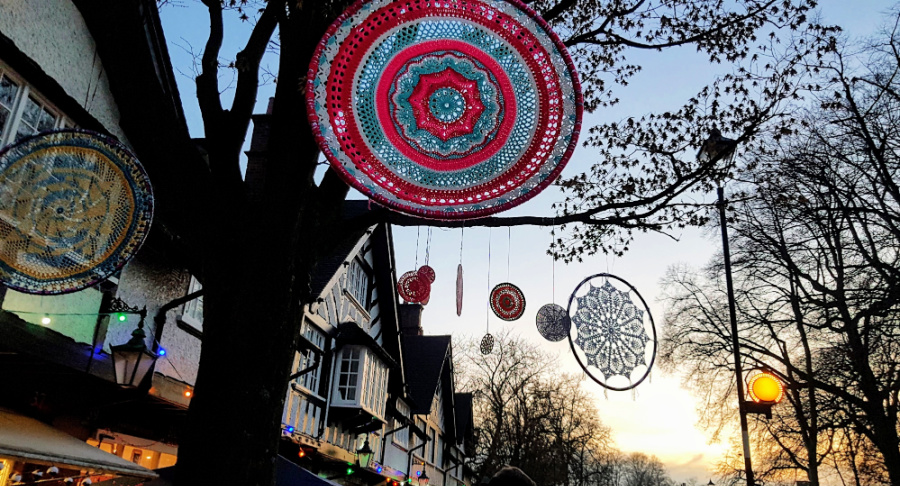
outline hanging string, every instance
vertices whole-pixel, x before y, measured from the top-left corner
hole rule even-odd
[[[416,248],[415,257],[414,270],[418,270],[418,256],[419,246],[420,230],[420,226],[417,226],[417,231]]]
[[[460,254],[459,261],[460,259],[460,264],[462,264],[463,251],[464,233],[464,227],[465,226],[461,227],[460,248]]]
[[[551,253],[552,269],[552,300],[551,302],[555,304],[555,258]],[[553,235],[551,232],[551,245],[553,242]]]
[[[488,275],[487,283],[488,299],[486,303],[486,325],[487,333],[489,333],[490,304],[491,282],[490,278],[491,262],[491,249],[492,229],[489,229],[488,259],[488,270],[487,277]]]
[[[511,227],[508,227],[508,242],[507,263],[507,277],[506,281],[509,282],[510,270],[510,265],[511,243]]]
[[[428,227],[425,254],[425,266],[429,265],[430,257],[430,247],[432,236],[432,227]]]

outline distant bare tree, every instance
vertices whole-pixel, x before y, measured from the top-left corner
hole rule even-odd
[[[612,464],[618,455],[613,446],[610,429],[600,421],[593,397],[581,387],[579,378],[559,373],[555,358],[542,351],[536,346],[508,332],[497,334],[493,352],[482,356],[477,342],[470,340],[457,347],[458,381],[462,388],[475,392],[476,449],[474,467],[478,479],[489,477],[503,465],[520,467],[539,485],[608,485],[614,480]]]
[[[645,486],[672,485],[673,481],[669,476],[663,463],[654,455],[648,455],[644,453],[636,452],[626,456],[620,465],[623,474],[622,479],[624,481],[622,485]]]

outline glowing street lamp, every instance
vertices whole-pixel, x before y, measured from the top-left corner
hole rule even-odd
[[[764,404],[777,404],[783,399],[784,393],[784,388],[782,382],[774,375],[768,372],[760,372],[750,377],[748,381],[748,394],[753,402]]]
[[[757,371],[756,373],[747,378],[747,394],[751,400],[744,403],[744,410],[748,413],[764,415],[771,420],[772,415],[771,410],[773,405],[777,404],[784,398],[784,387],[780,379],[772,373],[767,371]]]
[[[122,387],[135,388],[139,386],[159,356],[152,352],[146,347],[145,340],[146,334],[143,329],[143,320],[132,333],[132,337],[126,344],[110,346],[113,359],[116,381]]]

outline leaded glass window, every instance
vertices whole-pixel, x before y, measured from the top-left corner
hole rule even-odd
[[[338,390],[341,399],[348,401],[355,401],[357,397],[358,379],[360,364],[360,350],[357,348],[349,348],[344,350],[342,357],[338,385]]]
[[[74,126],[59,111],[54,108],[26,83],[13,72],[0,63],[0,147],[13,143],[25,137],[41,132],[57,128]]]
[[[347,276],[347,290],[354,299],[368,311],[369,306],[369,293],[370,277],[363,265],[358,259],[353,259],[350,265]]]

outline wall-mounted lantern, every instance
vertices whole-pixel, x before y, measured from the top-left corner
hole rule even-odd
[[[139,310],[135,307],[130,307],[120,300],[115,299],[110,311],[115,312],[114,316],[123,316],[127,313],[135,313],[140,315],[140,320],[129,341],[124,344],[110,347],[113,359],[116,381],[121,387],[135,388],[139,386],[159,356],[148,349],[145,342],[146,334],[143,328],[146,315],[146,308]]]
[[[363,446],[356,451],[357,457],[357,462],[358,466],[365,469],[368,468],[370,462],[374,453],[374,452],[370,447],[368,437],[367,437]]]

